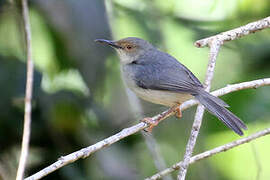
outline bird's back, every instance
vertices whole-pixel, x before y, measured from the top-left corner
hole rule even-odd
[[[129,88],[135,92],[138,96],[144,99],[153,103],[165,105],[170,106],[181,103],[193,97],[191,94],[196,94],[197,89],[203,87],[197,78],[183,65],[174,58],[168,54],[157,50],[154,52],[150,52],[145,54],[139,58],[134,62],[129,64],[123,65],[122,69],[124,74],[124,79]]]

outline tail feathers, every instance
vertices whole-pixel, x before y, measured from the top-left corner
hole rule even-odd
[[[247,129],[246,125],[235,115],[227,109],[224,107],[228,107],[228,106],[225,102],[218,98],[212,95],[205,91],[199,91],[201,92],[194,96],[200,103],[204,105],[207,110],[214,115],[218,117],[225,125],[233,130],[233,131],[242,136],[243,134],[242,130],[240,129]]]
[[[204,94],[210,98],[212,100],[219,105],[223,107],[229,107],[229,105],[221,99],[217,97],[212,95],[205,91],[203,91],[203,95]]]

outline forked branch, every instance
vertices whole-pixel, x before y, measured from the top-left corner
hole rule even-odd
[[[224,152],[240,145],[247,143],[256,139],[260,137],[265,136],[270,134],[270,128],[267,128],[267,129],[260,131],[251,135],[247,137],[243,138],[237,140],[221,146],[215,148],[204,152],[196,155],[190,158],[189,164],[192,164],[198,161],[212,156],[221,152]],[[174,171],[179,169],[182,165],[183,161],[181,161],[164,170],[146,179],[147,180],[155,180],[160,179],[166,175],[173,172]]]
[[[232,30],[227,31],[214,36],[199,40],[195,42],[195,46],[200,47],[209,46],[210,48],[208,68],[206,73],[206,77],[205,82],[206,91],[209,91],[211,86],[211,81],[214,75],[214,70],[217,58],[220,48],[225,42],[234,40],[241,37],[260,30],[270,27],[270,17],[268,17],[263,19]],[[196,142],[199,133],[204,111],[204,107],[201,105],[199,105],[196,112],[194,122],[192,127],[191,132],[186,148],[185,154],[183,159],[183,163],[181,165],[178,177],[178,180],[185,180],[185,178],[189,164]]]

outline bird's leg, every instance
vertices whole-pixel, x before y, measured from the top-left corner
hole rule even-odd
[[[160,122],[165,119],[169,116],[174,113],[178,113],[180,112],[179,116],[181,116],[182,115],[180,110],[177,105],[172,107],[168,110],[158,115],[158,117],[154,118],[147,117],[141,120],[141,122],[143,122],[149,125],[147,126],[149,127],[145,128],[145,131],[150,132],[152,132],[152,129],[160,123],[158,122]]]
[[[181,104],[177,104],[177,105],[173,107],[175,111],[175,115],[177,118],[181,118],[182,117],[182,113],[180,107]]]

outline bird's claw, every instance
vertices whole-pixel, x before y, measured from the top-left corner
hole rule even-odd
[[[147,117],[141,120],[141,122],[143,122],[149,125],[148,126],[148,127],[144,129],[146,131],[151,133],[153,128],[158,125],[159,122],[155,120],[154,120],[151,118]]]
[[[178,108],[175,108],[175,115],[177,118],[181,118],[182,117],[182,113],[180,107],[176,107]]]

